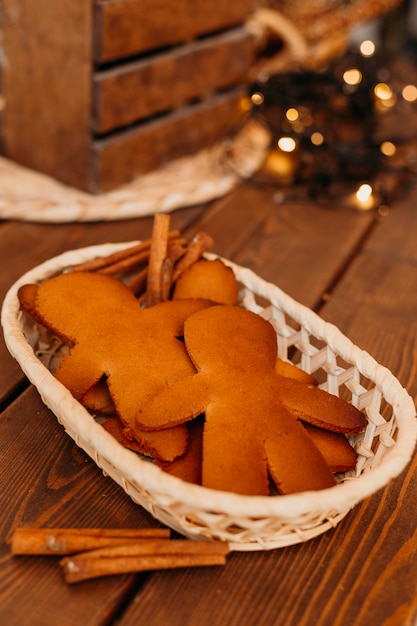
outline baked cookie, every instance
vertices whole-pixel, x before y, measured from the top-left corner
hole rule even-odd
[[[124,425],[126,436],[141,441],[150,436],[137,427],[135,417],[138,407],[159,389],[195,371],[181,340],[184,321],[190,314],[213,303],[201,300],[184,300],[162,303],[146,310],[141,309],[135,296],[122,282],[108,275],[84,272],[75,272],[56,276],[43,282],[37,289],[34,305],[37,319],[52,332],[67,342],[70,347],[69,355],[64,357],[55,374],[56,378],[66,386],[76,398],[81,400],[104,376],[107,380],[109,391],[119,416]],[[161,432],[152,434],[152,444],[159,438],[164,449],[168,440],[172,443],[169,460],[186,452],[187,431],[184,425],[176,429],[176,438]]]
[[[276,363],[276,367],[275,369],[276,373],[282,376],[292,378],[308,384],[317,385],[318,383],[316,379],[313,375],[306,372],[295,365],[278,357]]]
[[[175,466],[176,460],[181,459],[189,452],[188,437],[188,432],[189,428],[179,430],[178,428],[171,428],[164,431],[165,436],[161,437],[162,431],[147,432],[143,432],[138,431],[136,438],[126,436],[127,431],[118,416],[113,416],[105,420],[102,425],[106,431],[110,433],[122,446],[133,451],[149,457],[159,463]]]
[[[201,484],[202,476],[202,442],[204,423],[203,418],[198,418],[187,423],[189,437],[188,442],[187,450],[185,454],[171,462],[155,460],[157,465],[166,472],[188,482],[197,484]]]
[[[22,309],[28,313],[35,321],[39,321],[36,316],[37,316],[35,305],[36,296],[38,291],[38,284],[25,284],[20,287],[18,291],[18,298]]]
[[[184,338],[187,350],[198,372],[180,380],[158,393],[139,409],[137,419],[140,428],[153,430],[183,423],[205,412],[205,421],[203,439],[202,484],[208,487],[245,494],[267,495],[269,491],[268,470],[279,492],[284,494],[326,488],[335,484],[335,479],[328,465],[298,419],[287,409],[283,395],[283,377],[276,374],[277,337],[271,324],[256,314],[237,307],[220,305],[196,313],[187,319],[184,326]],[[345,403],[337,398],[335,404],[345,410]],[[310,387],[298,381],[291,381],[305,387]]]
[[[172,299],[174,300],[182,298],[203,298],[211,300],[218,303],[234,305],[237,304],[238,294],[238,284],[234,273],[232,269],[224,264],[220,259],[211,260],[201,259],[192,265],[180,275],[176,281],[173,292]]]
[[[343,433],[334,432],[313,426],[310,424],[302,423],[306,429],[307,433],[312,439],[315,445],[319,450],[329,466],[333,473],[350,471],[355,468],[357,460],[357,454]]]

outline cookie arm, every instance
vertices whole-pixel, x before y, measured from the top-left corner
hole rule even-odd
[[[210,399],[210,389],[206,382],[206,378],[201,373],[182,379],[165,388],[140,407],[136,416],[136,420],[138,427],[144,430],[156,430],[163,429],[178,425],[190,420],[203,413]]]
[[[62,361],[59,367],[54,374],[57,379],[66,386],[75,398],[79,400],[84,396],[91,387],[99,381],[104,373],[103,368],[96,364],[89,354],[86,355],[84,351],[78,349],[76,345],[67,356]]]
[[[306,422],[332,431],[346,433],[357,433],[363,431],[367,423],[364,414],[348,402],[313,385],[307,385],[299,381],[279,376],[280,396],[281,401],[293,416]]]

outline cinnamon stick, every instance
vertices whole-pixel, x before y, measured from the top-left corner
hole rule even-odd
[[[186,240],[182,238],[177,238],[179,239],[174,239],[168,243],[168,248],[167,253],[168,257],[172,260],[174,264],[184,255],[187,250],[187,244]]]
[[[148,267],[147,265],[142,269],[126,283],[127,287],[137,296],[143,294],[146,289],[148,271]],[[176,261],[183,256],[186,250],[186,241],[182,238],[173,237],[169,239],[167,251],[167,259],[171,259],[171,264],[175,264]],[[163,267],[163,276],[162,293],[164,300],[166,294],[170,292],[170,288],[172,283],[172,268],[170,271],[171,274],[169,278],[171,284],[167,285],[167,268]],[[169,264],[168,260],[165,264]]]
[[[125,284],[136,296],[138,296],[145,292],[146,288],[148,271],[148,267],[146,266],[137,274],[129,281]]]
[[[170,216],[166,214],[156,214],[154,218],[148,268],[146,298],[146,303],[148,307],[152,306],[162,301],[162,288],[161,279],[164,260],[167,256],[169,227],[170,223]]]
[[[160,293],[161,301],[163,302],[169,299],[172,282],[172,278],[174,265],[173,261],[168,255],[164,260],[162,265],[160,283]]]
[[[96,271],[113,264],[132,255],[145,251],[149,251],[150,249],[152,238],[149,238],[122,250],[110,254],[105,256],[94,259],[78,264],[73,267],[73,271]],[[180,232],[177,230],[173,230],[168,234],[168,239],[175,239],[180,237]]]
[[[150,254],[150,250],[149,250],[140,251],[127,257],[114,262],[101,268],[95,271],[99,272],[97,273],[102,273],[112,275],[122,274],[148,262]]]
[[[194,237],[185,253],[175,265],[172,278],[174,283],[185,270],[202,257],[203,254],[213,246],[214,240],[207,233],[201,232]]]
[[[192,541],[188,540],[150,540],[122,546],[118,546],[95,550],[65,558],[60,561],[66,581],[71,583],[92,578],[117,574],[166,569],[214,565],[223,565],[230,550],[228,544],[220,542]]]
[[[23,527],[16,529],[12,537],[11,546],[12,554],[17,555],[66,555],[100,548],[120,545],[153,539],[167,540],[170,536],[170,530],[165,528],[125,529],[114,529],[38,528]]]
[[[128,556],[131,557],[135,556],[168,554],[172,555],[181,554],[216,554],[227,555],[230,551],[229,545],[225,542],[182,539],[167,540],[167,538],[145,538],[131,543],[129,542],[124,544],[108,546],[83,552],[77,554],[77,557],[84,558],[111,558]]]
[[[225,555],[213,554],[186,554],[182,555],[178,554],[172,555],[166,554],[153,556],[147,555],[135,557],[117,557],[112,559],[94,558],[85,558],[81,559],[77,556],[68,558],[61,562],[63,569],[66,582],[70,584],[94,578],[122,574],[135,573],[140,572],[181,568],[224,565],[226,561]]]

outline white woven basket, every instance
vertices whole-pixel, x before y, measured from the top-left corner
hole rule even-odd
[[[191,538],[204,538],[228,541],[234,550],[260,550],[276,548],[308,540],[337,525],[354,505],[383,487],[403,470],[411,458],[417,437],[417,424],[414,402],[390,371],[380,365],[367,353],[359,349],[334,326],[326,322],[306,307],[299,304],[275,286],[262,280],[251,271],[225,260],[234,270],[241,285],[240,302],[246,308],[256,312],[272,322],[277,332],[280,356],[287,360],[294,351],[298,355],[297,364],[323,381],[320,386],[332,393],[341,394],[366,414],[368,421],[367,431],[351,440],[359,454],[356,470],[341,477],[340,484],[325,490],[282,496],[245,496],[213,490],[190,484],[167,474],[153,464],[119,445],[51,374],[34,353],[31,336],[18,302],[17,291],[22,284],[40,281],[93,257],[105,255],[132,244],[109,244],[72,251],[52,259],[25,274],[11,287],[3,303],[2,322],[6,344],[30,380],[37,388],[43,400],[76,443],[110,476],[121,486],[130,497],[166,525]]]

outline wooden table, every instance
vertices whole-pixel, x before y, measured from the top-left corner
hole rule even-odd
[[[168,571],[142,575],[125,575],[66,586],[54,559],[43,557],[12,557],[8,543],[16,526],[140,527],[158,524],[95,466],[92,460],[67,436],[1,343],[0,348],[0,395],[2,412],[0,422],[0,530],[2,538],[0,576],[0,619],[7,626],[105,625],[188,626],[311,626],[412,626],[417,618],[417,535],[416,522],[417,460],[413,461],[402,475],[377,494],[360,504],[334,529],[306,543],[268,552],[233,553],[224,567]],[[172,227],[181,229],[188,238],[201,229],[215,237],[214,251],[256,271],[260,276],[274,283],[333,323],[380,362],[390,368],[414,397],[417,393],[417,184],[393,204],[387,215],[327,209],[314,204],[275,203],[273,190],[244,184],[228,196],[206,206],[178,210],[172,214]],[[149,237],[152,217],[123,222],[61,225],[5,222],[0,225],[0,283],[1,295],[26,270],[60,252],[87,245]]]

